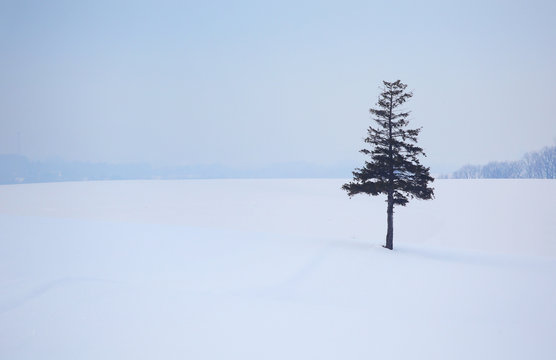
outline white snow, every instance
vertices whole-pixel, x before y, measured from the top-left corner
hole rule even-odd
[[[393,253],[382,248],[386,227],[386,205],[382,198],[361,196],[350,199],[340,189],[343,180],[221,180],[87,182],[0,186],[0,359],[482,359],[555,359],[556,351],[556,180],[436,180],[436,200],[411,202],[406,208],[396,208]]]

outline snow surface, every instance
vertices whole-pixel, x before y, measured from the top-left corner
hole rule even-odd
[[[343,180],[306,180],[219,180],[86,182],[0,186],[0,359],[470,359],[555,359],[556,351],[556,180],[437,180],[435,201],[415,201],[395,211],[394,252],[381,248],[385,236],[386,206],[382,198],[355,197],[350,200],[340,189]]]

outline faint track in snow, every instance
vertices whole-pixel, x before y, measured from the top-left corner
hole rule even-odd
[[[5,303],[0,303],[0,314],[4,314],[12,310],[24,305],[29,302],[44,295],[52,290],[72,284],[79,283],[101,283],[122,284],[122,282],[97,278],[75,277],[63,277],[51,281],[42,286],[38,287],[15,299],[6,301]]]

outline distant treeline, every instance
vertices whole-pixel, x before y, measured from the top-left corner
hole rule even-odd
[[[39,161],[33,161],[21,155],[0,155],[0,184],[76,181],[95,180],[136,180],[159,179],[203,179],[226,178],[331,178],[344,176],[350,173],[352,165],[330,166],[321,166],[299,162],[300,163],[282,163],[265,166],[245,168],[236,168],[215,164],[201,165],[156,167],[146,164],[118,164],[79,162],[70,162],[61,160]]]
[[[537,152],[532,152],[525,155],[522,159],[517,161],[497,162],[491,162],[485,165],[467,165],[456,171],[452,175],[447,177],[459,179],[499,178],[533,178],[552,179],[556,178],[556,146],[547,147]]]

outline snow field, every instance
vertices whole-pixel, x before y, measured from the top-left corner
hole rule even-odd
[[[150,359],[154,358],[177,359],[366,359],[376,357],[391,359],[423,358],[430,359],[553,359],[556,355],[556,229],[555,224],[556,182],[539,180],[436,180],[436,201],[410,203],[407,208],[396,208],[393,253],[381,248],[385,234],[386,204],[380,198],[349,198],[339,189],[342,180],[205,180],[201,181],[140,181],[67,183],[0,186],[0,358],[11,359]]]

